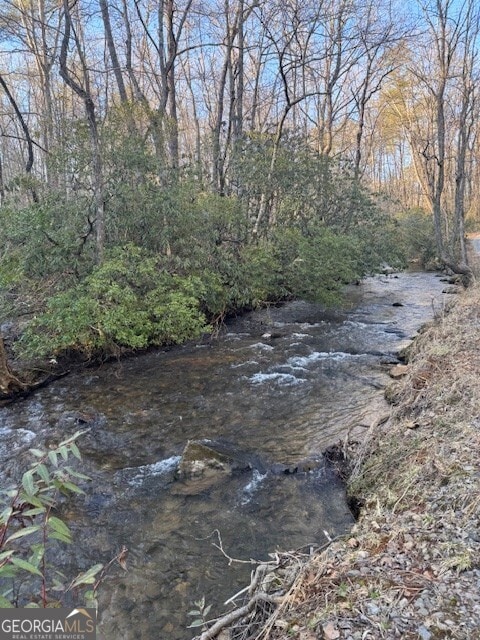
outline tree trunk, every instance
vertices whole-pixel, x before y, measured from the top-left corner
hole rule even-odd
[[[474,44],[477,40],[480,29],[479,20],[479,14],[474,11],[474,2],[472,0],[467,4],[466,26],[463,37],[464,45],[461,78],[461,109],[459,115],[455,180],[454,215],[455,225],[455,236],[454,241],[457,249],[460,262],[468,268],[468,255],[465,236],[465,208],[467,173],[467,155],[472,137],[475,121],[475,103],[476,99],[475,90],[476,81],[475,72],[476,49]]]
[[[125,47],[125,67],[127,72],[134,98],[143,104],[148,105],[147,100],[141,88],[133,69],[132,60],[132,45],[133,39],[128,10],[127,0],[123,0],[123,18],[126,36]]]
[[[227,48],[221,74],[218,90],[216,110],[216,116],[212,134],[212,180],[213,186],[219,194],[223,195],[225,187],[224,166],[224,160],[221,145],[221,135],[224,110],[225,94],[227,77],[230,61],[230,54],[231,44],[229,35],[227,44]]]
[[[54,105],[52,83],[52,68],[57,55],[57,49],[58,39],[56,34],[53,41],[49,41],[48,34],[52,27],[57,35],[59,29],[52,26],[53,18],[57,12],[53,11],[47,11],[45,4],[47,0],[37,0],[36,9],[31,1],[29,6],[22,4],[21,19],[25,35],[25,42],[29,51],[33,54],[38,73],[40,89],[40,100],[43,117],[43,123],[37,135],[41,137],[45,160],[43,170],[47,183],[54,187],[58,186],[57,176],[52,171],[48,161],[49,152],[52,147],[55,134],[54,125]]]
[[[236,87],[235,106],[233,128],[233,138],[235,142],[242,138],[243,130],[243,126],[244,79],[244,0],[239,0],[238,17],[238,28],[237,62],[236,75],[237,80]]]
[[[2,75],[0,75],[0,85],[3,89],[13,109],[23,131],[27,145],[28,154],[28,158],[25,165],[25,171],[30,177],[34,162],[33,140],[31,136],[29,128],[18,105]],[[31,192],[34,202],[38,202],[38,198],[34,186],[31,187]]]
[[[437,176],[436,181],[434,178],[432,193],[432,202],[434,225],[435,237],[438,254],[443,258],[445,253],[442,226],[442,198],[445,180],[445,129],[444,96],[444,84],[442,84],[441,89],[436,96],[436,123],[437,131],[436,131],[438,150],[435,160],[437,166],[436,171]]]
[[[118,58],[112,31],[108,4],[107,0],[99,0],[103,23],[104,23],[105,35],[113,69],[121,102],[124,103],[128,101],[128,98],[122,73]]]
[[[89,89],[88,72],[85,62],[81,54],[78,41],[75,42],[83,65],[85,87],[81,86],[70,73],[67,63],[67,57],[71,31],[71,15],[68,0],[63,0],[65,28],[61,46],[59,62],[60,66],[60,74],[67,86],[71,88],[74,93],[83,100],[89,129],[92,154],[92,183],[94,204],[95,208],[96,254],[97,264],[103,262],[105,237],[105,219],[103,185],[103,170],[94,101]]]
[[[167,136],[170,167],[177,170],[179,166],[179,134],[177,108],[176,85],[177,40],[179,34],[175,35],[174,24],[174,15],[175,9],[173,0],[167,0],[166,5],[166,22],[168,55],[166,67],[166,74],[165,79],[167,95],[167,107],[169,120],[167,124]]]
[[[0,153],[0,206],[4,205],[5,199],[5,187],[3,173],[3,159]]]

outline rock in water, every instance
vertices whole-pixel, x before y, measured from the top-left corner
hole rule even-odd
[[[234,458],[226,454],[216,450],[202,442],[189,440],[186,445],[179,464],[177,473],[177,477],[183,479],[215,474],[230,474],[234,468],[235,464]]]

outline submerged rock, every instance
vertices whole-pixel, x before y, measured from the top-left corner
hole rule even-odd
[[[302,474],[317,470],[324,467],[325,463],[323,457],[323,458],[302,460],[293,464],[274,463],[271,467],[270,471],[276,475],[285,475]]]
[[[455,286],[450,286],[452,287],[448,287],[442,290],[442,293],[446,294],[451,295],[459,294],[462,290],[459,287]]]
[[[235,457],[235,455],[221,449],[213,444],[200,441],[193,441],[189,440],[186,445],[180,460],[177,471],[177,478],[181,479],[196,478],[208,475],[230,474],[234,471],[239,470],[251,469],[251,465],[247,462]]]

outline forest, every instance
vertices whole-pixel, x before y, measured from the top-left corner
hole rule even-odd
[[[13,331],[17,356],[57,360],[63,357],[102,358],[152,346],[180,343],[216,329],[230,313],[296,297],[332,304],[338,300],[343,286],[385,266],[402,267],[415,258],[428,267],[447,267],[468,277],[465,233],[478,224],[480,171],[479,58],[480,5],[474,0],[264,0],[3,0],[0,11],[0,317],[3,336]]]

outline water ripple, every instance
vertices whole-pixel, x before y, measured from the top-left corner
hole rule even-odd
[[[249,381],[253,384],[258,384],[258,385],[274,381],[280,385],[285,386],[300,384],[306,382],[307,380],[303,378],[299,378],[291,374],[276,372],[268,373],[264,373],[260,372],[250,376]]]
[[[176,469],[181,458],[180,456],[172,456],[168,458],[160,460],[154,463],[137,467],[129,467],[122,470],[122,475],[132,472],[136,473],[126,481],[131,486],[135,486],[137,487],[143,485],[146,479],[164,475],[173,471]]]

